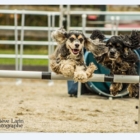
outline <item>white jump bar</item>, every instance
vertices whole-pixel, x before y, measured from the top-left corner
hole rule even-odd
[[[57,80],[73,80],[73,78],[65,77],[62,75],[58,75],[53,72],[44,72],[28,71],[23,71],[7,70],[0,70],[0,78],[16,78],[33,79],[40,79]],[[124,83],[138,83],[140,82],[140,78],[139,75],[116,75],[112,76],[103,74],[93,74],[92,78],[91,78],[87,81],[100,82],[107,82]]]

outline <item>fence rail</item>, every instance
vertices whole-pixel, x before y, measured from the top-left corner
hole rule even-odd
[[[30,58],[28,59],[48,59],[49,58],[48,55],[24,55],[20,56],[22,55],[8,54],[0,54],[0,58],[17,58],[15,57],[20,58],[21,58],[21,57],[26,59]]]
[[[118,11],[114,12],[102,11],[71,11],[73,10],[69,11],[70,16],[71,15],[80,15],[84,14],[89,15],[108,15],[117,16],[120,15],[118,16],[130,15],[128,16],[133,15],[140,15],[140,12],[126,12]],[[69,13],[66,11],[63,13],[65,14]]]
[[[62,9],[62,6],[60,6],[60,10],[59,12],[55,11],[40,11],[20,10],[0,10],[0,13],[7,14],[14,14],[14,23],[16,23],[12,26],[6,25],[7,26],[1,25],[0,26],[0,30],[12,30],[16,32],[14,32],[15,38],[15,40],[0,40],[0,44],[11,45],[15,45],[15,50],[16,54],[14,55],[9,55],[9,59],[11,57],[12,59],[15,55],[16,63],[16,65],[18,65],[18,58],[20,58],[20,64],[19,62],[20,68],[21,71],[22,69],[22,59],[25,58],[25,56],[23,56],[24,46],[25,45],[33,45],[35,46],[44,45],[48,46],[48,54],[49,55],[53,52],[54,46],[56,43],[52,41],[50,36],[51,32],[51,31],[55,30],[60,27],[55,27],[55,17],[58,16],[60,17],[59,22],[59,26],[62,25],[63,17],[65,15],[67,15],[68,29],[69,30],[82,30],[89,38],[89,32],[97,28],[102,31],[110,31],[111,33],[111,35],[116,35],[118,34],[118,31],[131,31],[135,28],[128,28],[118,27],[119,21],[119,16],[121,16],[128,15],[126,16],[140,15],[140,12],[117,12],[97,11],[70,11],[70,6],[69,9],[65,10]],[[107,22],[110,22],[111,26],[109,27],[88,27],[86,26],[87,22],[87,15],[108,15],[112,16],[110,20]],[[48,26],[44,27],[34,26],[26,26],[24,25],[25,21],[25,15],[46,15],[48,19]],[[46,38],[46,41],[25,41],[24,36],[24,31],[30,31],[46,31],[48,35]],[[77,15],[81,16],[82,20],[82,24],[81,27],[72,27],[70,23],[70,19],[72,15]],[[17,14],[20,14],[21,16],[21,26],[18,26]],[[21,31],[20,34],[21,38],[19,39],[18,40],[19,32],[17,31]],[[3,58],[1,57],[6,55],[5,54],[1,54],[1,56],[0,58]],[[31,58],[28,54],[26,57],[27,58],[28,56],[29,60]],[[18,54],[18,49],[20,49],[20,54]],[[138,32],[140,29],[140,28],[137,28]],[[19,55],[22,55],[23,57],[19,57]],[[48,59],[48,56],[47,56],[44,58]],[[16,71],[18,67],[18,66],[16,66]],[[36,56],[39,58],[40,55]],[[106,35],[109,36],[111,36],[110,35]]]
[[[23,45],[56,45],[56,42],[40,41],[14,41],[4,40],[0,40],[0,44],[13,45],[15,45],[16,42],[19,46],[22,42]]]
[[[45,31],[52,30],[50,31],[58,29],[60,27],[50,27],[52,28],[46,27],[41,27],[37,26],[31,27],[33,26],[29,27],[31,26],[24,26],[24,30],[31,30],[35,31],[33,30],[38,31]],[[15,26],[0,26],[0,29],[3,30],[15,30],[15,27]],[[16,30],[20,30],[23,28],[21,26],[17,26],[16,28],[18,29]]]
[[[20,10],[14,9],[16,10],[0,10],[0,13],[7,14],[16,14],[14,13],[19,14],[25,13],[23,14],[37,15],[58,15],[59,17],[60,13],[61,12],[47,11],[36,11],[24,10]]]
[[[112,29],[112,27],[85,27],[84,29],[87,31],[92,31],[96,29],[103,31],[111,31]],[[130,27],[118,27],[117,30],[120,31],[131,31],[135,29],[131,27]],[[81,30],[84,28],[82,27],[70,27],[70,30]],[[140,29],[140,27],[136,29],[139,31]]]

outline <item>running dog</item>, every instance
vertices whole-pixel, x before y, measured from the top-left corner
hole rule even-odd
[[[100,63],[109,69],[110,69],[110,74],[112,75],[116,74],[121,75],[136,75],[138,74],[136,68],[137,67],[136,63],[138,62],[138,58],[136,54],[135,54],[133,50],[139,48],[140,46],[140,37],[137,31],[132,31],[132,32],[129,36],[127,35],[111,36],[113,37],[109,38],[105,45],[102,47],[105,49],[100,49],[100,51],[98,51],[98,54],[93,52],[97,52],[96,51],[92,51],[98,63]],[[127,90],[128,90],[130,97],[137,97],[139,92],[139,85],[130,83],[128,86]],[[112,83],[110,87],[110,93],[115,96],[118,92],[122,90],[123,86],[123,83]],[[94,40],[97,38],[101,41],[103,42],[103,40],[105,37],[101,32],[96,30],[97,31],[93,31],[91,36],[89,37]],[[98,47],[97,50],[99,50]],[[98,31],[98,35],[97,33]],[[105,50],[107,51],[104,51]]]
[[[83,50],[84,46],[88,46],[93,45],[92,44],[91,40],[86,38],[82,32],[78,31],[72,31],[66,32],[66,30],[62,27],[56,30],[51,33],[52,38],[57,42],[57,46],[54,53],[50,56],[51,61],[50,65],[53,72],[54,72],[57,74],[61,74],[65,77],[73,77],[74,81],[77,82],[81,82],[83,83],[88,81],[88,79],[92,77],[94,71],[97,69],[95,65],[92,62],[88,67],[84,62],[84,57]]]

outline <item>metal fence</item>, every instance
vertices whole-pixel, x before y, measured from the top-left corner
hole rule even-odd
[[[14,14],[14,26],[8,26],[2,25],[0,26],[0,30],[13,30],[14,34],[15,40],[0,40],[0,44],[4,44],[13,45],[15,46],[15,54],[2,54],[1,53],[0,58],[15,58],[15,70],[22,70],[22,66],[23,66],[22,60],[25,58],[34,59],[48,59],[48,57],[53,51],[53,46],[57,44],[51,40],[51,31],[57,29],[58,27],[55,27],[56,16],[59,16],[59,28],[61,25],[62,27],[63,16],[67,14],[67,29],[70,30],[81,30],[88,36],[90,36],[88,32],[92,32],[92,30],[97,29],[101,30],[102,31],[109,31],[110,35],[109,36],[113,35],[117,35],[119,31],[130,31],[135,29],[133,28],[123,28],[118,26],[120,21],[119,20],[121,15],[130,16],[139,16],[140,12],[107,12],[87,11],[70,11],[70,6],[65,10],[62,9],[62,6],[60,6],[60,10],[59,12],[45,11],[38,11],[18,10],[0,10],[0,13],[7,14]],[[87,15],[107,15],[111,16],[110,18],[107,22],[111,24],[111,26],[107,28],[108,27],[87,27]],[[44,15],[48,17],[48,26],[46,27],[41,27],[33,26],[35,27],[25,26],[25,16],[26,14],[31,15]],[[48,35],[48,40],[44,41],[25,41],[24,38],[24,31],[28,31],[26,30],[37,31],[46,31]],[[25,45],[36,45],[34,46],[43,45],[47,45],[48,47],[48,55],[23,55]],[[71,26],[71,16],[73,16],[74,15],[79,15],[82,19],[81,27],[75,27]],[[17,14],[21,14],[21,26],[18,26]],[[19,41],[18,39],[18,31],[21,31],[20,34],[21,37]],[[20,45],[20,52],[18,55],[18,45]],[[140,28],[137,28],[139,32]],[[48,66],[49,70],[50,72],[50,68]]]
[[[1,53],[0,58],[15,58],[15,69],[18,70],[22,70],[22,66],[23,66],[22,62],[23,58],[36,59],[48,59],[48,55],[23,55],[24,47],[24,45],[48,45],[48,53],[49,55],[52,51],[52,48],[54,48],[50,46],[55,45],[56,45],[56,43],[51,41],[50,35],[52,30],[54,30],[59,27],[54,27],[55,20],[55,16],[58,15],[60,15],[60,12],[56,12],[34,11],[16,10],[0,10],[0,13],[7,14],[14,14],[14,26],[3,26],[5,25],[0,26],[0,30],[13,30],[14,32],[15,40],[0,40],[0,44],[16,45],[15,46],[15,54],[2,54]],[[41,15],[46,15],[48,18],[48,27],[29,27],[24,25],[25,21],[25,16],[26,14]],[[48,32],[48,40],[44,41],[25,41],[24,38],[24,31],[27,31],[25,30],[46,31]],[[21,26],[18,26],[17,19],[17,14],[21,14]],[[20,40],[18,40],[18,33],[19,29],[21,32],[20,36],[21,36]],[[20,54],[18,54],[18,45],[20,45]],[[49,70],[50,72],[50,69]]]
[[[123,21],[120,21],[121,17],[126,16],[128,16],[128,20],[129,18],[131,21],[131,17],[138,16],[136,17],[140,16],[140,12],[113,12],[97,11],[68,11],[70,12],[65,11],[65,14],[74,15],[82,15],[82,27],[73,27],[69,27],[70,30],[74,30],[78,29],[79,30],[83,30],[85,33],[85,35],[87,31],[91,31],[98,28],[99,30],[104,31],[110,31],[110,35],[117,35],[119,31],[128,32],[132,31],[133,29],[134,31],[134,27],[119,27],[119,23]],[[87,19],[87,15],[102,15],[109,16],[109,18],[106,18],[107,22],[111,24],[111,27],[87,27],[86,25]],[[69,18],[66,20],[70,21],[70,16],[66,17]],[[140,31],[140,27],[136,29],[136,30]],[[140,22],[140,19],[139,18],[136,20]],[[69,25],[70,26],[70,22]],[[133,23],[133,20],[132,21]]]

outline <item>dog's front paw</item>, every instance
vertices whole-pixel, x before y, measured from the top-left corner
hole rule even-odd
[[[138,98],[139,96],[139,84],[129,84],[128,88],[127,89],[128,93],[129,91],[129,95],[130,97],[134,97]]]
[[[87,75],[85,71],[78,71],[80,72],[77,71],[75,72],[74,73],[74,78],[73,78],[75,82],[80,82],[84,83],[88,81]]]
[[[93,72],[96,70],[97,70],[96,64],[95,66],[94,63],[90,63],[90,64],[87,68],[86,73],[88,78],[92,77]]]

